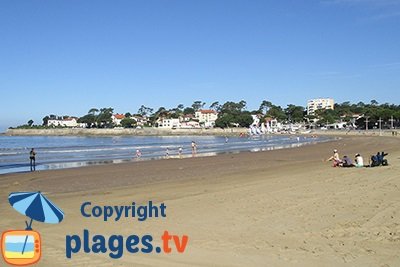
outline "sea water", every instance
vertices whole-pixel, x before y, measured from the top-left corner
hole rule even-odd
[[[245,151],[253,152],[300,146],[329,140],[329,137],[318,137],[314,138],[301,136],[270,135],[251,137],[198,136],[129,136],[107,137],[67,136],[0,136],[0,174],[29,171],[29,153],[32,147],[36,150],[36,170],[58,169],[110,163],[116,163],[128,161],[136,161],[136,151],[141,150],[141,160],[150,159],[156,159],[193,156],[191,145],[193,140],[197,145],[197,156],[208,156],[223,153],[231,153]],[[183,152],[179,155],[180,146]]]

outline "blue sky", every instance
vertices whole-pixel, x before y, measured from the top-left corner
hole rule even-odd
[[[84,115],[91,107],[114,107],[116,112],[136,112],[140,105],[174,107],[178,104],[190,105],[195,100],[202,100],[209,104],[214,101],[246,100],[250,109],[256,109],[263,98],[283,106],[290,103],[304,106],[309,98],[332,97],[337,101],[368,102],[372,100],[400,104],[400,0],[346,0],[294,1],[179,0],[141,0],[101,0],[27,1],[1,0],[0,5],[0,130],[32,120],[39,124],[46,114],[71,115]]]

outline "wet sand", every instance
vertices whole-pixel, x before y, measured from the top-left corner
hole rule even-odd
[[[0,175],[0,199],[4,199],[0,207],[0,231],[24,228],[25,217],[19,214],[8,204],[7,197],[10,192],[40,190],[63,209],[66,215],[65,220],[57,225],[34,223],[32,227],[41,233],[43,245],[42,261],[37,266],[400,266],[400,260],[400,138],[382,137],[345,137],[341,140],[296,148],[254,153],[227,154],[214,157],[206,157],[137,162],[30,173]],[[81,251],[67,260],[65,256],[65,235],[76,234],[82,236],[83,229],[88,229],[92,235],[97,234],[108,235],[119,234],[124,236],[150,234],[156,239],[154,245],[161,245],[159,239],[165,229],[179,235],[188,234],[189,240],[185,253],[157,254],[130,254],[126,252],[119,260],[113,260],[106,254],[86,254]],[[164,202],[167,207],[167,218],[147,219],[143,223],[131,218],[124,218],[117,222],[105,222],[99,218],[85,218],[79,213],[82,202],[89,201],[98,205],[129,205],[134,201],[139,205],[151,200],[157,204]],[[355,153],[361,153],[367,164],[369,155],[383,150],[390,153],[387,158],[391,166],[375,168],[332,168],[330,163],[324,161],[336,147],[342,156],[346,154],[353,157]]]

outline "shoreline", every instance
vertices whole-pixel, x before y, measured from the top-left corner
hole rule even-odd
[[[249,148],[245,150],[230,150],[226,151],[204,152],[199,152],[194,155],[190,153],[185,153],[180,156],[177,154],[172,154],[168,156],[146,157],[137,158],[133,157],[129,158],[114,158],[98,160],[91,160],[71,161],[63,162],[43,163],[37,162],[36,167],[37,171],[45,171],[63,169],[68,169],[81,168],[91,166],[111,165],[129,163],[136,163],[144,161],[154,161],[176,159],[211,157],[216,157],[227,154],[255,153],[285,149],[299,148],[305,146],[318,145],[316,144],[335,141],[340,139],[343,137],[334,137],[326,136],[327,139],[306,141],[299,143],[283,144],[267,147]],[[17,166],[18,169],[25,168],[28,170],[24,171],[7,172],[3,173],[0,170],[0,176],[15,173],[24,173],[29,172],[30,165],[26,162],[26,166]],[[59,165],[63,167],[55,167]]]

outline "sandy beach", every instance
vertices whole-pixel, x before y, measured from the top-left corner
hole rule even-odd
[[[33,228],[42,234],[43,250],[42,258],[38,266],[383,266],[400,266],[400,138],[386,137],[348,136],[339,140],[296,148],[254,153],[248,152],[207,157],[147,161],[28,173],[0,175],[0,215],[0,230],[23,229],[25,217],[14,211],[7,201],[8,193],[16,191],[42,191],[65,212],[66,216],[62,224],[54,225],[34,223]],[[89,229],[91,234],[101,234],[105,236],[116,234],[124,236],[150,234],[157,239],[165,230],[190,237],[185,253],[158,254],[126,253],[118,260],[111,259],[107,254],[97,254],[80,252],[67,259],[65,255],[66,235],[76,234],[82,236],[83,229]],[[128,217],[116,222],[105,222],[100,218],[86,218],[81,215],[80,208],[83,202],[90,201],[98,205],[129,205],[133,202],[144,203],[150,201],[167,204],[167,218],[150,218],[142,223]],[[341,156],[362,153],[367,164],[369,155],[381,151],[388,152],[389,166],[374,168],[332,168],[330,162],[325,162],[334,148],[338,149]],[[161,241],[155,240],[156,246]]]

